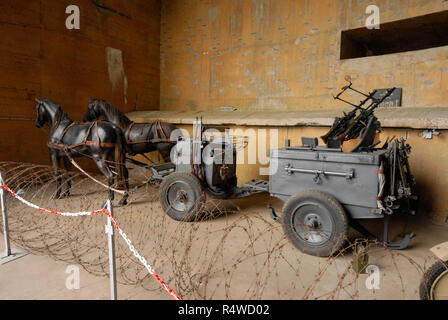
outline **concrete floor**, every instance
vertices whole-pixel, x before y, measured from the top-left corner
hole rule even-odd
[[[101,277],[95,276],[89,273],[81,267],[79,268],[80,282],[79,289],[73,289],[71,290],[66,287],[66,282],[70,274],[65,272],[70,264],[55,260],[47,256],[29,254],[25,256],[0,266],[0,300],[86,300],[105,300],[110,299],[109,279],[105,277]],[[140,287],[119,284],[117,289],[118,299],[150,299],[154,300],[163,299],[168,299],[167,295],[161,292],[149,292]],[[2,243],[1,249],[3,255],[4,244]]]
[[[448,240],[448,227],[433,225],[426,218],[413,217],[392,219],[391,237],[396,237],[403,230],[402,225],[408,222],[407,231],[414,231],[417,235],[408,249],[401,251],[392,251],[377,247],[369,250],[369,264],[378,266],[380,273],[379,289],[373,290],[366,287],[367,274],[357,275],[350,267],[353,255],[349,250],[345,255],[332,258],[318,258],[300,253],[284,237],[281,226],[270,220],[266,207],[271,202],[280,213],[282,203],[265,195],[257,195],[247,199],[229,200],[223,202],[211,201],[212,205],[229,212],[213,219],[190,224],[173,221],[162,212],[156,196],[157,190],[153,187],[132,197],[130,206],[117,209],[114,213],[134,244],[172,288],[186,299],[229,299],[418,299],[418,287],[422,274],[435,260],[428,249],[437,244]],[[65,283],[68,276],[65,269],[75,261],[48,254],[43,250],[32,250],[29,255],[0,266],[0,299],[109,299],[109,284],[106,272],[99,276],[93,272],[80,267],[80,290],[67,290]],[[140,279],[137,285],[118,284],[118,299],[172,299],[167,293],[159,289],[155,280],[149,277],[142,279],[142,267],[136,273]],[[105,193],[95,194],[96,186],[92,186],[89,193],[85,188],[74,191],[71,199],[43,202],[50,208],[63,208],[71,212],[85,203],[85,197],[101,199]],[[74,241],[84,244],[84,238],[97,234],[90,242],[105,241],[103,219],[91,227],[80,226],[77,232],[85,232]],[[31,214],[20,205],[10,203],[9,212],[13,226],[15,217],[21,215],[21,225],[31,223],[23,218]],[[117,238],[117,253],[124,257],[128,252],[123,239]],[[381,232],[381,221],[369,221],[364,224],[375,233]],[[81,218],[46,217],[43,224],[48,225],[55,219],[63,219],[65,224]],[[129,255],[127,267],[122,269],[125,273],[134,265],[139,267],[136,259]],[[191,281],[194,277],[208,280],[198,280],[193,294],[184,275]],[[19,243],[26,244],[30,241],[16,234],[12,238],[20,239]],[[103,261],[103,267],[107,268],[107,253]],[[34,238],[33,245],[39,242],[41,238]],[[357,237],[355,232],[351,232],[352,240]],[[100,217],[91,217],[92,221],[98,221]],[[148,230],[146,234],[142,235],[142,230]],[[40,213],[39,220],[45,218]],[[49,240],[42,238],[43,243]],[[3,251],[3,240],[0,247]]]

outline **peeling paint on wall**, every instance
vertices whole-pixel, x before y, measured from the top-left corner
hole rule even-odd
[[[112,89],[115,90],[122,86],[123,88],[124,103],[127,104],[127,93],[128,83],[127,78],[125,74],[123,62],[123,58],[122,51],[118,49],[107,47],[106,50],[106,59],[108,68],[108,72],[109,80],[112,86]]]

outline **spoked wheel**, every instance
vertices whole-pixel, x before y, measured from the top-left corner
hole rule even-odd
[[[191,222],[196,220],[200,217],[205,201],[205,194],[202,186],[198,178],[192,174],[181,172],[176,172],[167,176],[162,182],[160,186],[160,201],[165,212],[174,220]]]
[[[340,203],[333,197],[323,192],[312,190],[305,190],[294,195],[286,202],[283,208],[283,228],[289,240],[301,251],[308,254],[318,256],[330,256],[341,249],[347,237],[348,227],[348,222],[346,214]]]
[[[438,261],[425,272],[422,281],[420,285],[420,298],[423,300],[448,300],[448,261],[446,262]]]

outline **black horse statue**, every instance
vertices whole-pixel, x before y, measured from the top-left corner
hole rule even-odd
[[[151,123],[135,123],[132,121],[116,108],[105,100],[97,99],[91,99],[84,117],[84,121],[92,121],[101,117],[105,120],[114,124],[120,128],[123,132],[126,140],[128,153],[132,155],[140,154],[144,154],[149,152],[158,150],[162,156],[165,162],[170,162],[170,151],[176,141],[170,140],[171,134],[177,127],[169,123],[158,121]]]
[[[119,188],[129,189],[128,182],[128,173],[125,163],[126,144],[122,133],[120,129],[111,123],[103,121],[97,121],[79,124],[70,119],[68,115],[62,110],[60,106],[48,99],[36,99],[37,104],[35,107],[37,114],[35,125],[40,128],[47,124],[50,128],[49,138],[47,143],[50,153],[50,157],[53,167],[54,173],[57,179],[57,189],[56,198],[68,197],[70,194],[71,183],[69,177],[66,183],[67,187],[66,191],[62,193],[62,179],[59,171],[60,161],[62,158],[66,169],[70,172],[71,165],[70,158],[74,158],[86,156],[92,158],[96,163],[100,171],[107,177],[109,186],[112,187],[114,183],[115,177],[117,175],[117,184]],[[127,191],[119,205],[127,205]],[[110,199],[114,200],[114,191],[110,188]],[[116,174],[113,173],[112,167],[114,167]]]

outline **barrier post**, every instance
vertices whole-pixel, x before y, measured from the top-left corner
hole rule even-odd
[[[4,197],[4,190],[2,187],[0,190],[0,199],[2,216],[3,226],[3,231],[5,243],[5,257],[11,255],[11,252],[9,239],[9,235],[8,220],[6,212],[6,205]],[[4,185],[4,181],[0,172],[0,185]]]
[[[18,250],[12,251],[10,246],[9,233],[8,219],[7,215],[5,198],[4,197],[5,193],[3,188],[0,188],[0,200],[2,216],[3,228],[3,232],[5,244],[5,251],[4,256],[0,257],[0,265],[1,265],[19,258],[26,255],[27,253]],[[4,181],[0,172],[0,185],[4,185]]]
[[[110,216],[107,216],[107,224],[105,227],[106,232],[108,235],[108,248],[109,256],[110,290],[110,300],[117,300],[117,292],[116,271],[115,250],[114,231],[112,223]],[[109,198],[106,203],[106,208],[110,215],[113,216],[111,201]]]

